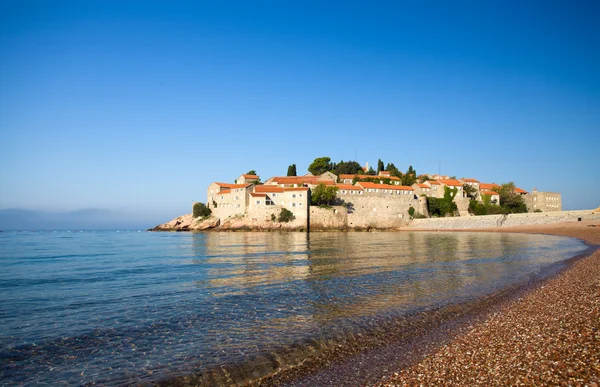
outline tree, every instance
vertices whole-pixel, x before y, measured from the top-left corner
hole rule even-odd
[[[376,173],[371,166],[370,168],[369,166],[369,169],[367,173],[369,175],[376,175]]]
[[[358,174],[360,170],[362,172],[362,168],[359,163],[355,161],[351,161],[345,162],[343,160],[336,164],[332,170],[332,172],[338,176],[342,174]]]
[[[476,199],[478,195],[478,190],[473,186],[469,184],[463,184],[463,187],[464,191],[470,199]]]
[[[444,198],[427,197],[428,209],[431,217],[443,217],[448,215],[453,215],[458,209],[457,205],[453,200],[458,192],[457,188],[450,189],[448,186],[444,186]]]
[[[499,187],[494,187],[493,190],[499,194],[500,198],[500,206],[501,206],[511,213],[526,213],[527,209],[526,205],[521,195],[515,191],[515,185],[512,181]]]
[[[334,205],[337,195],[338,187],[334,186],[326,186],[320,182],[312,191],[311,196],[311,201],[312,205]]]
[[[296,168],[296,164],[293,164],[288,167],[287,176],[297,176]]]
[[[247,172],[246,175],[257,175],[256,171],[255,170],[251,170]]]
[[[280,213],[277,219],[278,222],[282,222],[286,223],[294,220],[295,219],[295,215],[292,212],[285,208],[282,208]]]
[[[209,218],[212,212],[205,204],[200,202],[196,202],[193,206],[193,217],[196,218]]]
[[[379,171],[380,172],[384,170],[384,164],[382,160],[380,159],[378,159],[377,172],[379,175]]]
[[[411,164],[406,173],[401,177],[402,181],[402,185],[407,186],[412,186],[417,180],[416,176],[416,172],[413,168]]]
[[[332,169],[331,159],[328,157],[319,157],[314,160],[308,168],[309,172],[316,176],[328,171]]]

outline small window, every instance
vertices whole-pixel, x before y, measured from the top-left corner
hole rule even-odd
[[[292,194],[292,198],[296,198],[296,194]]]
[[[258,205],[262,204],[261,203],[260,200],[257,200],[256,203]]]
[[[296,203],[292,203],[292,207],[296,207]]]
[[[274,205],[273,201],[269,198],[266,198],[265,203],[267,205]]]
[[[301,207],[302,206],[302,202],[298,203],[299,206]]]

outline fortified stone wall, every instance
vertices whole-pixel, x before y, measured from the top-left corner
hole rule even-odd
[[[387,228],[402,227],[407,225],[409,219],[408,210],[412,205],[416,211],[419,207],[419,201],[412,191],[408,191],[410,194],[398,194],[365,192],[361,195],[340,194],[338,197],[351,204],[348,208],[348,228]]]
[[[310,229],[315,230],[326,229],[343,230],[348,227],[348,212],[346,207],[342,206],[334,206],[330,208],[322,208],[315,206],[310,206]]]
[[[409,228],[416,229],[465,229],[476,228],[499,227],[507,227],[523,225],[547,224],[568,221],[577,221],[578,218],[600,220],[600,212],[592,210],[581,210],[579,211],[551,212],[545,213],[532,213],[501,215],[495,215],[460,217],[434,218],[424,219],[415,219],[410,222]]]
[[[281,211],[285,207],[280,205],[273,205],[269,206],[250,206],[247,211],[246,217],[251,223],[270,222],[272,219],[272,215],[278,217]],[[296,219],[288,223],[289,226],[307,228],[307,218],[308,212],[306,208],[305,208],[292,211]]]

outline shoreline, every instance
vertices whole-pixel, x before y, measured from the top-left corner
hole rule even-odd
[[[494,374],[490,378],[470,379],[462,382],[454,376],[458,371],[449,371],[445,367],[441,377],[434,380],[420,377],[430,374],[441,374],[425,362],[455,343],[463,341],[466,335],[496,316],[502,316],[505,309],[537,292],[571,272],[582,263],[594,257],[600,261],[600,221],[597,227],[586,227],[594,221],[586,221],[534,226],[449,230],[413,230],[407,229],[402,231],[445,232],[492,232],[542,234],[570,237],[581,240],[589,247],[586,251],[550,267],[538,276],[495,293],[467,303],[446,306],[451,310],[456,308],[458,313],[438,324],[426,325],[412,337],[394,337],[387,343],[378,347],[366,348],[342,359],[325,359],[324,364],[308,364],[296,370],[289,370],[250,384],[264,386],[304,386],[371,385],[380,387],[395,386],[431,385],[516,385],[513,381],[498,382],[498,375]],[[444,364],[449,360],[445,358],[435,364]],[[600,290],[600,264],[597,270]],[[411,377],[407,377],[402,373],[411,371]],[[462,363],[458,368],[466,366]]]
[[[523,233],[565,236],[582,240],[594,251],[581,259],[576,259],[563,270],[528,289],[524,293],[498,305],[497,311],[482,318],[479,322],[455,334],[451,340],[409,366],[394,368],[375,385],[379,387],[423,385],[456,385],[461,386],[484,385],[565,385],[598,386],[600,382],[600,354],[598,342],[600,335],[600,222],[589,220],[580,222],[567,222],[543,225],[461,230],[455,231]]]

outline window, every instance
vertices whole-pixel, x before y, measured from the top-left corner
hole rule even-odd
[[[259,201],[258,199],[256,202],[257,205],[260,205],[261,203],[260,199]]]
[[[275,193],[273,193],[272,196],[275,197],[278,195]]]
[[[302,202],[301,202],[299,203],[298,203],[300,207],[302,206]]]
[[[296,198],[296,194],[292,194],[292,198]]]
[[[300,192],[299,197],[302,197],[302,193],[301,194]]]
[[[235,196],[234,200],[239,200],[239,197],[237,196]]]
[[[265,204],[268,205],[274,205],[273,201],[269,198],[267,197],[265,201]]]
[[[240,204],[238,204],[240,203],[236,204],[236,208],[240,208]]]
[[[296,203],[292,203],[292,207],[296,207]]]

